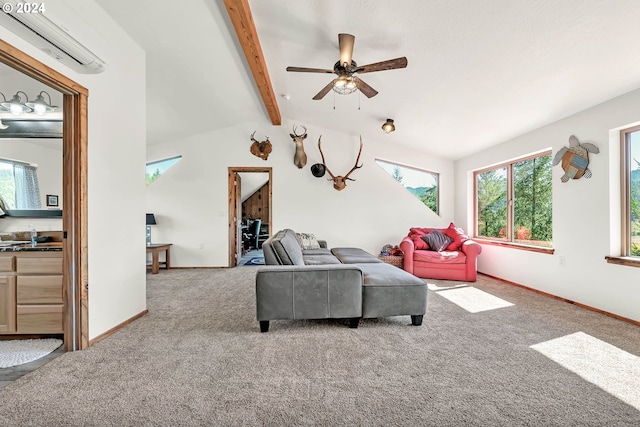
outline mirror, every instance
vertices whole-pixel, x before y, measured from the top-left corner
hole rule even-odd
[[[40,115],[32,111],[16,115],[4,108],[0,108],[0,194],[6,205],[5,213],[9,217],[62,217],[62,179],[63,175],[62,112],[63,94],[0,62],[0,91],[4,96],[0,96],[0,102],[10,101],[17,93],[23,103],[40,100],[39,95],[50,105],[58,107],[53,111],[48,111]]]

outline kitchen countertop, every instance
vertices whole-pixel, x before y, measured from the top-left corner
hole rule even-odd
[[[55,242],[39,243],[34,247],[32,247],[30,242],[20,243],[8,243],[0,241],[0,252],[8,252],[31,251],[62,251],[63,247],[61,242]]]

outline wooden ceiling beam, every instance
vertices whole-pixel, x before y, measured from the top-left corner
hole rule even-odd
[[[254,80],[261,95],[265,107],[273,125],[281,125],[281,116],[262,51],[250,8],[247,0],[224,0],[227,11],[235,30],[237,36],[253,75]]]

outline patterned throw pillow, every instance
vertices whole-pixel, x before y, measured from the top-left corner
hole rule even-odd
[[[428,234],[421,238],[428,244],[430,249],[439,252],[445,250],[453,241],[452,239],[436,229]]]
[[[304,233],[296,233],[299,242],[303,250],[312,249],[320,249],[319,243],[314,234]]]

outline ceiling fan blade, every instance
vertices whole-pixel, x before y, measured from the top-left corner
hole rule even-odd
[[[366,65],[360,67],[355,71],[358,73],[363,73],[388,70],[403,68],[406,68],[408,63],[406,57],[398,58],[380,62]]]
[[[286,68],[286,71],[293,72],[302,72],[323,73],[334,73],[334,71],[333,70],[323,69],[312,68],[298,67],[294,67],[290,66]]]
[[[315,100],[320,100],[331,90],[335,83],[335,81],[338,79],[334,79],[315,95],[312,99]]]
[[[372,98],[374,96],[378,94],[378,92],[366,83],[361,79],[357,77],[356,84],[357,88],[368,98]]]
[[[351,65],[355,36],[348,34],[340,33],[342,34],[338,34],[339,39],[340,59],[340,65],[345,66],[344,64]]]

